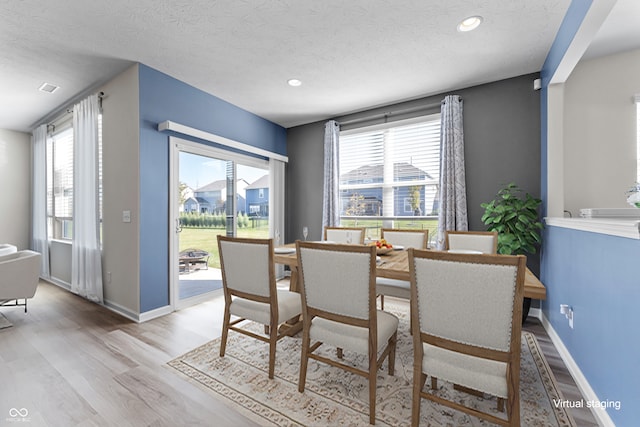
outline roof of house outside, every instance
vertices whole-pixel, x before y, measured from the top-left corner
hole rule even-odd
[[[252,189],[268,188],[269,186],[269,176],[270,175],[266,174],[246,187],[247,190]]]
[[[365,179],[369,179],[373,180],[378,179],[382,181],[384,174],[384,167],[381,163],[376,165],[365,165],[343,174],[339,177],[341,181],[353,181]],[[406,162],[394,163],[394,178],[405,178],[423,175],[430,180],[434,178],[428,173]]]

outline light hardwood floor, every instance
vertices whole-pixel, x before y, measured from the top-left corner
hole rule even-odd
[[[1,308],[2,312],[15,326],[0,331],[0,425],[18,425],[9,415],[11,408],[27,409],[29,422],[18,424],[32,427],[41,426],[217,426],[252,426],[256,425],[212,396],[212,392],[194,384],[165,365],[168,361],[196,347],[220,336],[223,304],[222,296],[172,314],[140,324],[133,322],[48,283],[41,282],[36,295],[29,303],[29,311],[26,315],[21,308]],[[582,397],[539,321],[529,319],[524,328],[535,333],[566,398],[572,400]],[[587,408],[573,413],[579,427],[597,425]]]

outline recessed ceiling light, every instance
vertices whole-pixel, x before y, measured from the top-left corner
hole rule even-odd
[[[303,83],[298,79],[289,79],[288,82],[289,85],[293,87],[297,87],[301,85]]]
[[[49,93],[53,93],[59,89],[59,86],[58,86],[44,82],[39,88],[39,90],[45,92]]]
[[[466,32],[471,31],[475,29],[482,23],[483,19],[481,16],[472,16],[465,19],[461,22],[458,24],[457,29],[459,32]]]

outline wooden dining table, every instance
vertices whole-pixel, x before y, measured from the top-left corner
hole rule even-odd
[[[376,268],[376,276],[408,281],[410,280],[408,257],[408,251],[404,250],[395,250],[381,256]],[[534,274],[527,268],[525,273],[524,298],[538,299],[542,300],[546,299],[546,288]],[[286,253],[277,253],[278,249],[274,255],[274,263],[288,265],[291,271],[290,290],[294,291],[298,291],[298,262],[296,252]],[[295,249],[295,244],[287,244],[279,248]]]

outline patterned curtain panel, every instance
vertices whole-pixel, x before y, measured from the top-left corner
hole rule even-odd
[[[325,226],[337,226],[340,222],[339,195],[339,155],[338,151],[339,137],[339,124],[333,120],[325,123],[324,150],[324,180],[323,203],[323,231]]]
[[[74,178],[73,196],[74,216],[72,248],[72,277],[71,290],[75,293],[94,302],[103,303],[103,291],[99,223],[98,164],[98,123],[99,107],[97,95],[92,95],[75,105],[73,111],[74,151]]]
[[[447,95],[442,103],[441,112],[441,144],[438,229],[437,246],[440,250],[444,249],[444,236],[445,230],[468,230],[465,176],[464,151],[463,116],[463,101],[458,95]]]
[[[41,254],[41,270],[40,275],[44,278],[49,278],[50,274],[49,269],[49,257],[47,227],[47,199],[46,170],[47,172],[46,157],[47,125],[44,124],[35,129],[32,136],[33,158],[33,176],[32,181],[33,185],[32,198],[32,236],[31,249]]]

